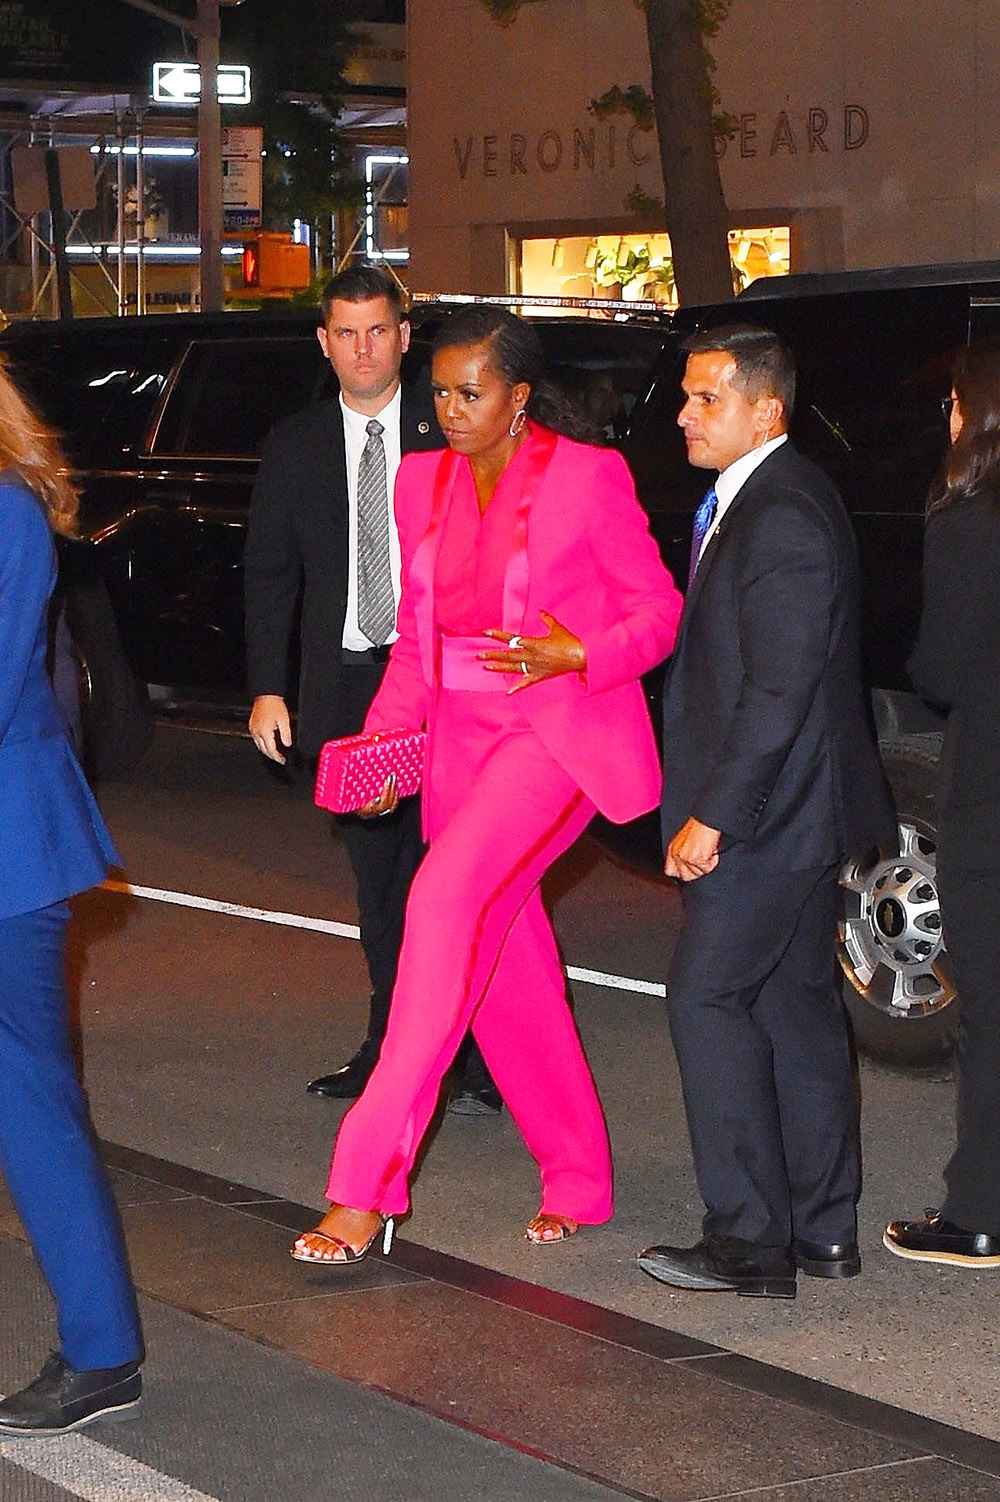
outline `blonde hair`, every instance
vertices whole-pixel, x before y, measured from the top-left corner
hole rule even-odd
[[[52,530],[69,535],[75,532],[79,497],[68,476],[61,446],[55,434],[41,419],[18,389],[9,372],[6,357],[0,351],[0,467],[14,470],[24,482],[44,503]]]

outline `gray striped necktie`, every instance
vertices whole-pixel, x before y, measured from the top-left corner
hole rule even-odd
[[[382,439],[383,425],[373,417],[367,424],[368,439],[361,455],[358,472],[358,620],[362,632],[376,646],[384,645],[395,626],[395,610],[390,561],[387,481],[385,451]]]

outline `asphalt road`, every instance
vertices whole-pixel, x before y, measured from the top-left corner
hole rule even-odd
[[[103,890],[79,900],[75,947],[86,1080],[98,1129],[107,1139],[319,1208],[331,1142],[344,1108],[305,1096],[306,1079],[345,1060],[362,1038],[366,984],[345,853],[307,793],[272,778],[245,738],[162,724],[146,762],[131,781],[107,783],[98,791],[136,895]],[[520,1236],[537,1196],[534,1168],[509,1120],[442,1118],[424,1156],[404,1236],[417,1242],[998,1439],[994,1325],[999,1275],[902,1264],[880,1247],[885,1219],[936,1202],[952,1129],[953,1087],[941,1074],[914,1076],[863,1063],[860,1076],[865,1165],[860,1231],[865,1275],[845,1284],[802,1279],[795,1304],[670,1291],[635,1270],[634,1252],[652,1240],[695,1240],[700,1212],[662,999],[651,992],[574,981],[575,1008],[608,1116],[616,1158],[618,1212],[612,1224],[558,1248],[532,1249]],[[661,986],[679,918],[678,898],[667,886],[620,869],[585,838],[552,875],[556,928],[569,966]],[[275,914],[321,923],[298,928]]]

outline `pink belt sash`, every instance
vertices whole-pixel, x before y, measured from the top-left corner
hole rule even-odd
[[[440,640],[440,683],[445,690],[486,691],[506,690],[511,682],[507,675],[488,670],[478,656],[484,651],[501,649],[503,643],[486,636],[455,636],[441,635]]]

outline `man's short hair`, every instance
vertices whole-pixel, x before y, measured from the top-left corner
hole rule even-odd
[[[782,401],[786,423],[791,420],[795,400],[796,378],[794,359],[789,349],[772,330],[747,324],[733,324],[699,331],[683,341],[682,348],[688,353],[722,352],[732,356],[737,366],[730,383],[751,403],[763,397],[776,397]]]
[[[337,299],[353,303],[365,302],[385,297],[400,320],[406,316],[400,285],[387,272],[375,266],[357,265],[343,270],[328,281],[321,295],[321,312],[324,325],[328,321],[332,302]]]

